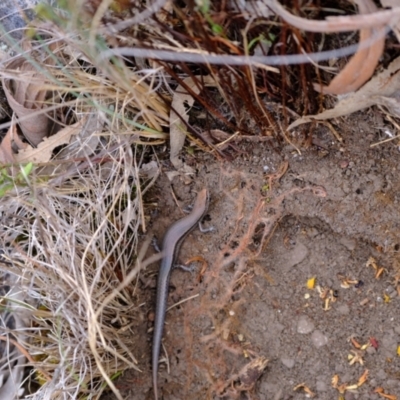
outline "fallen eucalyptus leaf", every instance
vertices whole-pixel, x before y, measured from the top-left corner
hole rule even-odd
[[[287,129],[290,130],[302,124],[316,120],[325,120],[344,116],[374,105],[382,105],[387,107],[392,115],[400,117],[400,57],[397,57],[388,67],[388,68],[375,76],[360,89],[358,91],[348,95],[340,100],[333,108],[318,114],[305,116],[292,123]]]

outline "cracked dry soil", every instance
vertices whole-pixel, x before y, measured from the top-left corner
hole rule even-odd
[[[168,305],[193,296],[197,296],[170,310],[167,315],[163,341],[169,362],[169,372],[164,362],[160,364],[159,391],[163,399],[262,399],[281,400],[313,398],[322,400],[341,399],[383,399],[382,394],[400,397],[400,360],[397,349],[400,344],[399,296],[400,154],[398,142],[394,141],[370,148],[371,144],[382,140],[385,123],[379,114],[363,112],[336,123],[344,140],[341,144],[322,125],[313,136],[320,146],[300,147],[301,155],[288,146],[278,151],[267,144],[240,143],[242,152],[231,162],[220,162],[208,155],[186,156],[186,162],[195,165],[197,174],[191,183],[175,179],[172,184],[163,178],[147,201],[159,204],[151,216],[152,227],[160,238],[171,223],[182,216],[171,195],[171,185],[182,207],[194,201],[196,191],[207,185],[212,196],[206,223],[216,227],[216,231],[205,235],[196,230],[184,242],[178,259],[183,262],[197,256],[204,256],[205,263],[198,263],[194,274],[173,270]],[[132,349],[138,357],[141,373],[134,371],[125,374],[117,383],[122,395],[134,399],[151,399],[151,316],[154,305],[157,264],[146,270],[136,292],[139,308],[132,314]],[[243,368],[268,358],[265,370],[243,372]],[[289,168],[279,180],[276,174],[286,162]],[[151,290],[143,282],[150,282]]]

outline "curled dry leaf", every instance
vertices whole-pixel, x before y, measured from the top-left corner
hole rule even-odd
[[[70,140],[72,135],[76,135],[80,133],[81,130],[84,125],[84,121],[80,121],[70,126],[67,126],[62,129],[56,134],[44,139],[36,148],[29,146],[24,150],[15,155],[15,161],[19,163],[25,163],[29,162],[40,163],[44,163],[48,162],[51,158],[54,149],[59,146],[64,144],[68,144]]]
[[[237,377],[237,381],[239,382],[238,390],[243,391],[248,391],[252,389],[257,381],[263,373],[267,365],[268,361],[265,357],[258,357],[251,361],[242,368]]]
[[[400,56],[389,65],[387,69],[378,74],[374,77],[359,90],[340,100],[333,109],[327,110],[319,114],[306,116],[302,117],[291,124],[288,128],[288,131],[302,124],[316,120],[325,120],[344,116],[374,105],[379,105],[386,106],[392,115],[400,117]]]
[[[325,94],[343,94],[355,91],[361,87],[364,83],[368,81],[373,74],[384,49],[386,27],[379,28],[368,28],[360,30],[360,47],[354,56],[350,60],[341,72],[332,80],[328,86],[321,86],[318,84],[314,84],[314,89]],[[361,14],[369,14],[377,11],[377,7],[373,4],[371,0],[356,0]],[[366,48],[362,48],[361,44],[371,40],[372,44]]]
[[[238,393],[251,391],[259,378],[260,378],[266,368],[268,361],[265,357],[259,356],[247,363],[238,373],[231,376],[229,380],[227,380],[219,390],[220,396],[223,397],[236,398],[238,397]]]
[[[46,99],[48,92],[42,88],[46,82],[45,77],[39,72],[24,57],[18,57],[6,65],[7,72],[13,71],[13,78],[7,77],[3,77],[2,82],[5,93],[10,106],[19,119],[19,124],[22,132],[27,140],[34,146],[38,145],[44,137],[48,135],[52,129],[53,123],[47,114],[40,111],[46,107]]]
[[[322,32],[326,33],[343,32],[386,25],[390,27],[395,25],[400,22],[400,6],[394,7],[390,10],[380,10],[371,14],[366,15],[364,14],[341,16],[331,16],[326,18],[326,20],[310,20],[296,16],[287,11],[277,0],[266,0],[267,5],[272,10],[289,24],[300,29],[311,32]],[[397,0],[393,0],[398,5]]]
[[[3,139],[0,144],[0,164],[4,165],[5,164],[12,164],[14,161],[14,157],[12,147],[12,141],[13,129],[15,132],[16,128],[15,124],[12,124],[7,133]]]
[[[27,144],[22,141],[17,131],[17,126],[15,122],[15,118],[13,115],[11,125],[9,129],[0,144],[0,164],[4,165],[5,164],[11,164],[15,162],[15,153],[26,148]]]

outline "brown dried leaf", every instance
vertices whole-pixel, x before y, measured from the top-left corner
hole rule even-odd
[[[383,388],[381,387],[379,387],[377,388],[373,391],[386,399],[391,400],[397,400],[397,396],[395,395],[386,394]]]
[[[78,135],[84,125],[84,121],[80,121],[70,126],[67,126],[54,135],[44,139],[36,148],[29,146],[24,150],[15,155],[15,160],[20,163],[25,163],[29,162],[38,163],[44,163],[48,162],[51,158],[54,149],[58,146],[64,144],[68,144],[70,140],[72,135]]]
[[[29,142],[35,146],[39,144],[44,137],[48,135],[53,124],[51,119],[45,114],[37,112],[46,107],[45,100],[48,92],[42,88],[46,81],[45,77],[40,73],[23,57],[19,57],[10,62],[6,67],[8,71],[13,71],[16,77],[13,79],[4,77],[2,80],[4,90],[10,106],[20,120],[19,124],[24,135]]]
[[[356,92],[339,101],[333,109],[328,110],[316,115],[305,116],[292,123],[288,128],[288,131],[302,124],[316,120],[325,120],[333,118],[341,117],[374,105],[383,105],[389,108],[390,112],[395,116],[400,116],[400,56],[389,65],[387,69],[375,76],[360,89]]]
[[[238,389],[242,391],[247,391],[251,390],[264,371],[267,365],[268,361],[265,357],[258,357],[251,361],[242,368],[238,375],[237,379],[240,383]]]
[[[15,122],[15,118],[13,115],[11,125],[5,136],[0,144],[0,164],[4,165],[5,164],[11,164],[15,162],[15,154],[17,151],[25,149],[28,145],[22,141],[17,131],[17,127]]]
[[[326,18],[326,20],[311,20],[295,16],[289,12],[276,0],[266,0],[267,5],[272,10],[289,24],[300,29],[311,32],[322,32],[326,33],[331,32],[342,32],[374,27],[380,27],[384,25],[392,26],[396,24],[400,21],[400,6],[395,7],[390,10],[380,10],[371,14],[366,15],[364,14],[341,16],[331,16]],[[392,0],[396,2],[398,0]]]
[[[14,162],[14,160],[11,143],[11,131],[14,127],[12,125],[9,130],[5,136],[0,144],[0,164],[2,165],[6,164],[10,164]]]
[[[359,49],[346,65],[340,73],[330,82],[329,86],[321,86],[318,84],[314,84],[314,89],[325,94],[343,94],[355,91],[368,81],[373,74],[384,49],[385,39],[385,26],[378,28],[369,28],[360,30],[360,45],[366,41],[374,41],[372,45]],[[369,14],[378,10],[371,0],[356,0],[361,14]]]

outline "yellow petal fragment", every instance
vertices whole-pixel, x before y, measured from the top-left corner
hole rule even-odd
[[[311,290],[314,289],[316,281],[316,277],[315,276],[307,280],[307,285],[306,283],[307,289]]]

